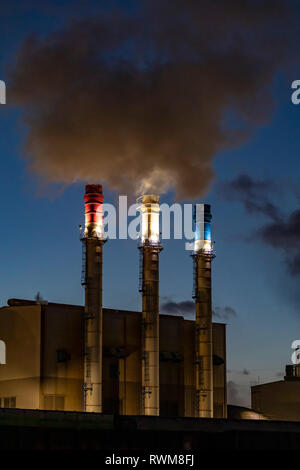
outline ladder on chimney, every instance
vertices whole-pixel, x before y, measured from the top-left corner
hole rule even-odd
[[[144,286],[143,285],[143,249],[144,248],[140,247],[139,252],[139,292],[141,292],[142,294]]]
[[[193,254],[192,256],[193,260],[193,288],[192,297],[194,300],[197,296],[197,274],[198,276],[197,269],[197,255]]]
[[[86,285],[87,282],[86,277],[86,240],[83,238],[81,239],[82,243],[82,262],[81,279],[81,285]]]

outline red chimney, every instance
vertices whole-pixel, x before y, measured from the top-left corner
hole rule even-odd
[[[96,237],[101,238],[102,234],[102,205],[104,198],[102,191],[102,185],[96,184],[90,184],[86,185],[84,198],[85,204],[85,237]]]

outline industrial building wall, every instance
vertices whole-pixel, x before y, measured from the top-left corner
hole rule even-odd
[[[213,376],[214,392],[213,396],[214,408],[214,418],[227,418],[227,386],[226,373],[227,375],[226,366],[226,325],[222,323],[213,323]]]
[[[41,401],[43,409],[62,408],[68,411],[83,411],[83,307],[49,303],[44,309],[42,316],[42,330],[44,349],[42,364]],[[103,308],[103,413],[140,414],[140,320],[141,316],[138,312],[119,311]]]
[[[0,338],[6,342],[8,363],[0,366],[0,398],[16,397],[16,406],[22,408],[56,409],[70,411],[83,411],[83,307],[51,303],[42,305],[18,300],[18,304],[0,309]],[[138,416],[141,412],[141,313],[103,308],[103,412],[107,414],[115,413]],[[195,323],[178,316],[160,315],[160,416],[195,416]],[[213,324],[213,353],[218,362],[214,366],[214,405],[215,417],[226,417],[226,359],[225,324]]]
[[[4,307],[0,309],[0,339],[6,343],[6,364],[0,365],[0,407],[12,407],[28,409],[38,409],[40,405],[40,338],[41,316],[41,307],[38,305],[29,305],[31,306]]]
[[[196,402],[195,385],[195,322],[186,320],[184,322],[183,334],[184,340],[184,405],[185,409],[184,416],[187,417],[195,417],[195,406]]]
[[[160,332],[159,337],[160,359],[159,388],[160,386],[160,416],[184,416],[184,337],[183,333],[184,329],[184,321],[183,317],[179,317],[166,315],[160,315]]]
[[[287,380],[283,381],[279,381],[255,386],[251,387],[251,405],[252,409],[265,415],[269,418],[275,420],[296,421],[300,421],[300,380]]]
[[[212,327],[213,333],[213,349],[214,363],[213,367],[214,389],[214,418],[227,418],[227,392],[226,369],[226,325],[222,323],[213,323]],[[184,400],[185,412],[184,416],[189,417],[195,417],[195,372],[194,368],[195,358],[195,346],[190,346],[195,344],[195,321],[184,320]]]
[[[103,413],[110,413],[115,412],[117,413],[131,415],[138,415],[141,411],[141,405],[140,401],[141,395],[141,316],[140,312],[120,311],[109,309],[103,309]]]
[[[103,314],[103,409],[105,413],[120,412],[120,414],[137,415],[141,413],[141,349],[141,314],[137,312],[120,311],[104,309]],[[160,416],[195,416],[195,378],[194,365],[195,323],[178,316],[160,315]],[[226,417],[226,325],[216,322],[213,326],[213,353],[218,359],[218,364],[214,366],[215,389],[214,410],[217,417]]]
[[[42,351],[41,354],[41,409],[57,409],[69,411],[82,411],[83,385],[83,308],[78,306],[50,303],[42,307],[41,322]]]

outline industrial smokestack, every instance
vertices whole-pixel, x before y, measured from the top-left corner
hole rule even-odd
[[[141,279],[142,283],[140,289],[142,293],[142,408],[141,412],[145,415],[159,416],[159,254],[162,249],[159,238],[159,196],[155,195],[144,195],[138,200],[141,204],[140,208],[142,216],[142,236],[141,243],[139,247],[141,255]]]
[[[213,372],[212,349],[212,312],[211,289],[211,262],[214,256],[212,247],[211,234],[211,217],[210,205],[206,204],[197,204],[195,216],[196,235],[193,254],[194,262],[194,294],[196,310],[196,359],[195,370],[196,400],[195,413],[196,417],[213,418]]]
[[[102,412],[102,253],[104,240],[103,233],[102,205],[104,198],[101,185],[92,184],[86,186],[84,198],[85,204],[85,226],[84,235],[82,239],[84,256],[83,263],[83,278],[82,282],[85,287],[84,332],[84,411],[89,412]]]

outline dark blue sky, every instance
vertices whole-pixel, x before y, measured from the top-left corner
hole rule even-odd
[[[213,264],[213,306],[223,308],[229,305],[238,314],[228,319],[228,379],[238,384],[241,403],[249,403],[249,383],[278,380],[277,374],[284,371],[285,364],[290,362],[292,341],[300,337],[300,322],[299,276],[291,276],[287,270],[283,251],[264,244],[259,240],[256,231],[266,222],[263,215],[257,213],[249,214],[239,201],[226,200],[220,188],[221,183],[232,180],[242,174],[247,174],[254,180],[267,180],[275,182],[279,190],[272,194],[272,200],[285,215],[299,208],[300,136],[299,132],[300,108],[291,103],[291,81],[300,77],[292,73],[278,74],[272,85],[276,103],[273,115],[269,122],[256,130],[251,138],[240,147],[217,155],[214,160],[216,180],[205,201],[212,204],[213,222],[213,237],[217,256]],[[18,110],[11,107],[8,88],[7,105],[0,107],[0,126],[1,178],[0,193],[2,226],[1,235],[0,301],[3,306],[9,297],[32,298],[39,291],[46,300],[74,304],[83,302],[83,291],[80,284],[81,266],[81,245],[79,239],[78,225],[83,223],[83,199],[84,183],[69,185],[62,191],[53,186],[41,187],[37,179],[27,171],[22,146],[26,130],[20,124]],[[0,28],[1,50],[0,78],[4,79],[7,67],[23,39],[33,31],[42,34],[61,28],[72,17],[94,14],[98,10],[94,2],[61,2],[37,3],[13,1],[1,8]],[[105,245],[104,264],[104,307],[141,309],[141,301],[138,291],[138,276],[139,262],[136,242],[129,240],[111,241]],[[190,300],[192,295],[192,261],[181,240],[165,242],[161,258],[161,297],[175,301]],[[112,203],[117,196],[104,184],[105,200]],[[173,192],[161,196],[161,202],[174,202]]]

